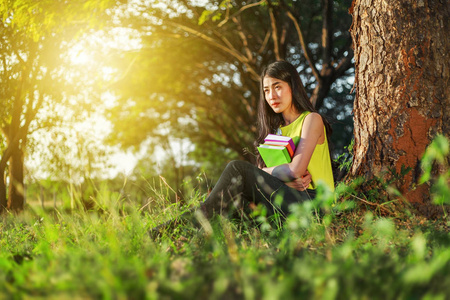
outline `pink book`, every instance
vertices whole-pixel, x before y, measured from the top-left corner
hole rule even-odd
[[[295,152],[295,145],[291,137],[283,136],[272,134],[268,134],[266,138],[265,137],[265,142],[287,142],[289,143],[291,147],[293,152]]]

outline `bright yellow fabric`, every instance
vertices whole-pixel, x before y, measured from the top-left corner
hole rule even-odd
[[[311,189],[316,189],[318,181],[321,180],[334,192],[334,182],[332,170],[331,166],[331,162],[325,128],[324,127],[325,141],[321,144],[317,144],[313,153],[307,169],[311,175],[312,179],[312,182],[308,188]],[[280,127],[282,136],[288,136],[292,138],[297,148],[301,137],[301,132],[304,121],[306,116],[311,112],[305,111],[293,122],[289,125]]]

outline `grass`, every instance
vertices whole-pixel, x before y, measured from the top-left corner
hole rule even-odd
[[[263,212],[251,218],[237,221],[218,217],[206,223],[198,230],[187,224],[168,232],[160,238],[152,239],[148,233],[149,229],[178,215],[189,207],[198,205],[205,195],[194,188],[187,204],[168,200],[168,189],[151,186],[151,196],[139,204],[122,191],[117,193],[107,185],[100,186],[90,199],[91,210],[82,209],[83,193],[62,194],[57,203],[68,203],[60,209],[43,209],[40,204],[30,206],[20,215],[3,214],[0,223],[0,299],[448,299],[450,295],[450,245],[449,222],[447,214],[438,220],[430,220],[417,216],[401,201],[387,202],[355,195],[354,186],[341,184],[337,189],[340,201],[337,206],[332,195],[323,190],[318,193],[317,200],[294,206],[291,214],[282,225],[276,220],[266,220]],[[438,187],[432,190],[436,205],[444,205],[448,191],[449,172],[444,171],[444,180],[437,179]]]
[[[82,299],[358,299],[446,299],[450,294],[450,239],[446,221],[429,221],[412,216],[399,222],[395,219],[378,217],[362,205],[358,205],[337,215],[331,211],[321,218],[314,212],[319,207],[326,211],[330,207],[324,201],[296,206],[280,229],[261,215],[252,221],[237,222],[219,217],[210,222],[211,229],[194,229],[187,224],[154,241],[147,233],[149,229],[184,209],[181,205],[161,205],[159,209],[136,206],[129,200],[103,189],[96,200],[101,209],[87,211],[79,209],[65,212],[29,207],[21,216],[5,215],[0,225],[0,298],[11,299]],[[202,199],[198,194],[188,206],[194,205]]]

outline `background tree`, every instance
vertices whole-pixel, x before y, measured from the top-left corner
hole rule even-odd
[[[0,163],[0,212],[6,208],[16,211],[23,209],[24,201],[24,154],[27,149],[28,139],[32,131],[42,126],[49,126],[56,121],[53,108],[67,100],[67,96],[76,90],[74,86],[64,84],[64,75],[61,71],[63,49],[74,37],[91,24],[105,12],[111,1],[83,1],[79,2],[51,1],[31,1],[25,0],[11,1],[3,0],[0,6],[0,11],[3,18],[0,25],[2,44],[0,52],[1,68],[1,87],[3,99],[0,115],[2,134],[2,153]],[[43,112],[43,108],[47,109],[46,113],[37,118],[39,113]]]
[[[122,19],[123,24],[133,27],[141,34],[143,50],[124,53],[120,59],[129,72],[113,87],[120,98],[119,105],[111,111],[111,119],[115,125],[113,140],[119,140],[124,148],[137,146],[149,139],[156,144],[167,135],[186,137],[196,146],[189,156],[198,162],[215,161],[214,167],[207,172],[216,176],[219,170],[218,165],[231,158],[252,160],[257,101],[259,94],[258,79],[262,67],[277,59],[285,59],[297,66],[313,101],[325,114],[337,116],[337,111],[341,112],[339,121],[345,130],[337,130],[336,144],[342,149],[350,140],[352,132],[350,117],[352,100],[348,95],[351,87],[352,69],[351,39],[348,30],[351,20],[347,11],[351,1],[310,1],[283,2],[266,1],[250,2],[238,1],[209,2],[202,7],[189,1],[172,1],[160,2],[149,11],[148,4],[134,5],[128,19]],[[331,90],[334,94],[333,100],[327,98]]]
[[[401,193],[421,211],[429,216],[434,216],[439,208],[430,204],[430,193],[428,184],[417,185],[421,174],[420,161],[426,147],[437,134],[444,134],[448,139],[450,130],[449,66],[448,55],[450,51],[449,29],[449,7],[447,2],[422,0],[413,2],[404,0],[389,3],[379,0],[369,2],[354,0],[352,9],[353,23],[351,30],[355,52],[355,87],[356,95],[354,109],[355,135],[354,158],[350,175],[372,179],[378,176],[387,181],[392,180]],[[367,185],[366,191],[374,186]]]

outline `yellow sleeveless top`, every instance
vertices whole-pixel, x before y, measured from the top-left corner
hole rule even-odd
[[[331,160],[329,152],[328,144],[325,127],[324,128],[325,139],[323,144],[317,144],[313,153],[307,169],[311,175],[312,181],[308,188],[311,189],[316,189],[319,180],[323,181],[333,192],[334,190],[334,182],[331,164]],[[301,132],[304,121],[306,116],[311,112],[305,111],[293,122],[289,125],[280,127],[281,133],[284,136],[288,136],[292,138],[295,145],[298,146],[301,136]]]

